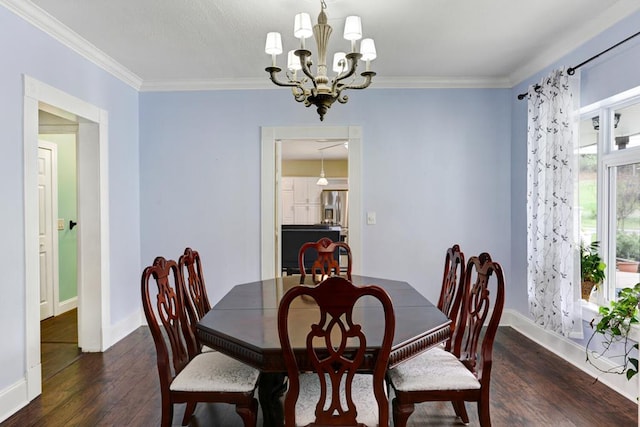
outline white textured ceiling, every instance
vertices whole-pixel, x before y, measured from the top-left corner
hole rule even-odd
[[[379,57],[371,65],[378,74],[371,87],[511,87],[634,11],[640,9],[639,0],[326,0],[329,22],[334,28],[329,52],[349,49],[342,35],[344,18],[352,13],[362,17],[364,35],[375,39]],[[127,70],[140,85],[141,90],[165,90],[185,88],[247,87],[272,87],[263,68],[271,63],[264,51],[265,34],[269,31],[281,31],[285,51],[299,46],[292,34],[293,16],[302,11],[310,13],[314,21],[320,9],[320,0],[0,0],[0,3],[30,14],[43,10],[53,18],[49,24],[59,22]],[[284,69],[283,54],[279,64]]]

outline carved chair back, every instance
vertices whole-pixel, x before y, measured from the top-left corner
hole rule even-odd
[[[293,330],[301,340],[299,331],[307,331],[305,353],[302,357],[310,362],[320,384],[320,397],[315,407],[315,425],[331,426],[338,425],[358,425],[356,421],[357,410],[352,393],[353,380],[365,361],[365,351],[368,345],[367,339],[354,313],[354,306],[361,297],[372,297],[378,300],[382,309],[378,312],[384,318],[382,340],[373,369],[373,394],[377,402],[379,426],[387,426],[389,417],[385,378],[395,327],[395,319],[391,299],[382,288],[372,285],[358,287],[343,277],[333,276],[315,286],[296,285],[286,293],[280,303],[278,313],[278,330],[289,380],[289,389],[284,401],[285,425],[295,426],[296,404],[300,394],[300,370],[290,337]],[[290,312],[291,305],[300,298],[302,303],[317,306],[319,313],[317,322],[306,328]]]
[[[152,265],[145,268],[141,280],[142,304],[146,319],[153,338],[157,353],[157,366],[160,378],[162,395],[169,393],[169,387],[174,377],[187,365],[195,351],[196,343],[185,312],[181,276],[176,262],[162,257],[157,257]]]
[[[492,349],[504,305],[504,279],[501,266],[497,262],[493,262],[489,254],[485,252],[476,257],[470,258],[466,266],[465,279],[465,294],[463,298],[459,331],[454,338],[453,352],[479,379],[482,387],[488,390],[492,363]]]
[[[347,243],[343,242],[335,242],[325,236],[316,242],[308,242],[302,245],[299,251],[298,258],[298,263],[301,275],[300,284],[304,283],[306,275],[305,262],[305,254],[312,249],[318,254],[312,265],[310,271],[314,283],[317,284],[326,278],[334,274],[339,276],[341,272],[339,258],[335,258],[334,254],[339,253],[341,248],[345,251],[348,259],[346,276],[348,280],[351,280],[352,260],[351,250]]]
[[[455,334],[459,318],[464,290],[465,270],[465,256],[457,243],[447,250],[445,260],[442,287],[437,306],[451,320],[452,336]],[[445,349],[449,351],[451,348],[451,338],[445,342]]]

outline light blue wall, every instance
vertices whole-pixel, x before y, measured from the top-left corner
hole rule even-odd
[[[527,239],[526,228],[526,164],[527,100],[517,100],[517,94],[527,92],[527,87],[538,82],[554,68],[574,66],[636,33],[640,27],[640,13],[636,13],[597,37],[587,42],[561,60],[522,82],[513,88],[510,98],[512,115],[511,144],[511,212],[512,292],[518,292],[511,297],[512,307],[528,316],[526,258]],[[581,76],[581,105],[585,106],[640,85],[640,35],[579,69]]]
[[[0,223],[7,224],[0,247],[0,258],[9,266],[4,275],[3,297],[0,301],[0,323],[13,325],[4,330],[0,355],[0,393],[25,376],[25,313],[23,172],[23,73],[109,111],[109,232],[111,321],[113,325],[139,311],[139,278],[142,265],[149,264],[157,254],[176,258],[187,244],[201,251],[212,299],[216,302],[234,283],[258,279],[260,272],[260,127],[265,126],[318,126],[317,113],[293,101],[287,89],[175,93],[139,93],[0,7],[0,57],[5,58],[0,71],[0,121],[2,152],[0,159]],[[504,266],[507,277],[507,306],[526,314],[526,104],[514,97],[548,72],[548,68],[512,89],[398,90],[369,89],[352,93],[348,104],[333,106],[324,123],[329,126],[354,125],[363,127],[363,211],[377,211],[378,224],[363,228],[362,270],[370,274],[407,279],[433,301],[438,292],[444,249],[457,241],[469,256],[487,250]],[[583,69],[583,104],[640,85],[640,48],[637,40]],[[572,66],[637,31],[640,24],[638,13],[557,63]]]
[[[54,40],[4,8],[0,6],[0,56],[3,60],[0,69],[0,143],[2,150],[0,157],[0,223],[6,225],[0,250],[0,258],[5,266],[2,283],[2,297],[0,301],[0,324],[12,326],[4,329],[0,354],[0,393],[17,384],[25,375],[25,315],[24,236],[23,97],[23,73],[103,109],[109,113],[109,211],[112,225],[109,235],[111,259],[109,293],[111,300],[111,322],[114,326],[125,317],[139,312],[140,243],[139,218],[138,92]]]
[[[434,301],[438,297],[445,249],[458,242],[469,255],[489,250],[509,271],[510,259],[509,193],[510,123],[509,90],[496,89],[424,90],[368,90],[351,92],[347,105],[334,105],[322,124],[363,126],[363,209],[377,212],[377,224],[363,229],[363,254],[356,261],[368,275],[406,279]],[[317,113],[292,100],[289,90],[276,89],[259,91],[225,91],[169,93],[142,93],[140,105],[142,261],[149,264],[157,254],[176,258],[186,245],[200,250],[212,300],[217,301],[233,284],[260,279],[260,130],[262,126],[318,126]]]

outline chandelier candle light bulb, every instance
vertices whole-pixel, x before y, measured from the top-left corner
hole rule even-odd
[[[265,47],[265,52],[271,55],[272,59],[272,66],[276,66],[276,56],[282,53],[281,33],[276,32],[268,32]]]
[[[325,13],[326,3],[321,0],[321,10],[316,24],[312,28],[310,16],[306,13],[295,14],[294,25],[294,36],[300,39],[300,49],[289,51],[287,57],[287,81],[279,81],[277,75],[282,70],[277,66],[276,56],[282,53],[281,35],[277,32],[268,32],[264,52],[272,56],[272,65],[266,69],[273,83],[279,86],[290,87],[295,100],[304,103],[307,107],[315,105],[322,121],[327,111],[335,101],[345,104],[348,100],[348,96],[343,93],[346,89],[364,89],[368,87],[376,73],[370,70],[370,61],[376,58],[375,46],[372,39],[364,39],[361,43],[361,52],[358,52],[356,41],[362,39],[362,28],[360,16],[348,16],[345,21],[344,38],[351,41],[351,52],[347,54],[340,52],[334,55],[332,70],[338,74],[331,81],[327,75],[327,48],[332,28],[327,22],[327,17]],[[316,75],[311,72],[311,52],[305,48],[305,39],[313,35],[316,41],[317,51]],[[364,79],[360,82],[356,82],[355,72],[360,59],[366,61],[366,70],[359,75]],[[297,70],[302,70],[303,74],[299,80]]]
[[[294,27],[294,36],[300,39],[301,46],[300,49],[305,49],[305,39],[311,37],[313,34],[310,15],[306,13],[300,13],[295,16]]]
[[[343,34],[344,39],[351,41],[351,52],[357,52],[356,41],[362,39],[362,31],[361,20],[359,16],[348,16],[345,21],[344,36]]]

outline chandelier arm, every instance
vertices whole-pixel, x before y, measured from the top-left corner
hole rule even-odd
[[[346,89],[364,89],[368,87],[376,73],[372,71],[366,71],[360,74],[365,79],[362,83],[354,85],[341,85],[338,89],[338,93],[339,93]]]
[[[339,103],[343,104],[347,103],[348,99],[348,95],[342,93],[341,90],[337,93],[337,95],[336,99]]]
[[[303,49],[299,49],[294,52],[300,58],[300,62],[302,71],[311,81],[313,85],[315,90],[317,90],[317,83],[315,78],[311,72],[309,68],[307,58],[311,55],[310,51]]]
[[[305,101],[307,96],[304,89],[303,89],[299,87],[292,87],[292,93],[294,97],[294,98],[297,102],[301,102]]]
[[[348,72],[341,76],[340,75],[335,78],[334,81],[333,87],[336,88],[338,82],[347,78],[351,77],[355,72],[357,68],[357,63],[359,59],[362,55],[358,53],[350,53],[345,56],[349,61],[350,67]]]
[[[296,81],[283,82],[278,80],[276,74],[282,70],[278,67],[267,67],[265,70],[269,73],[271,81],[275,84],[282,87],[296,87],[304,91],[304,88],[301,83],[302,82]]]

